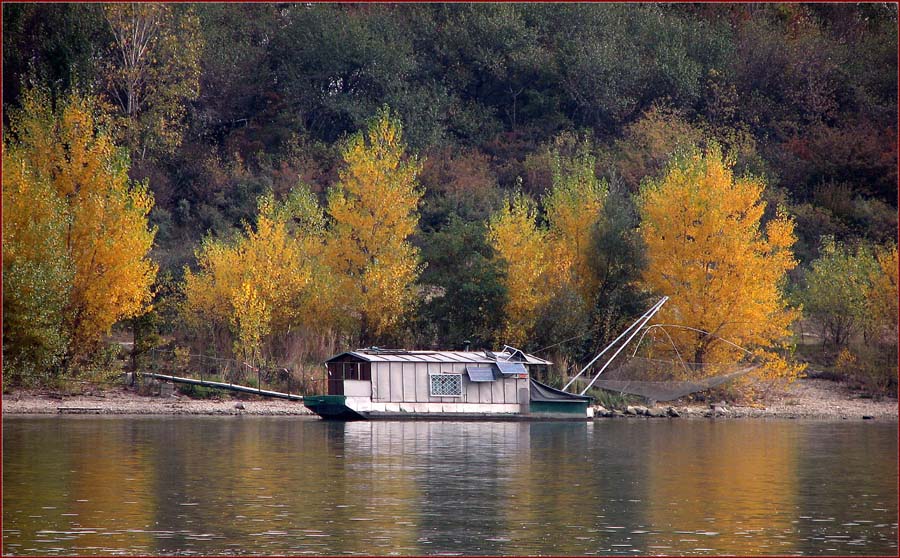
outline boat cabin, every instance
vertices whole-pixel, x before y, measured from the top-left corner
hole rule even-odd
[[[550,362],[508,347],[501,352],[481,351],[435,351],[382,349],[373,347],[339,354],[326,361],[328,395],[304,398],[308,407],[324,417],[334,415],[350,418],[370,418],[374,416],[419,415],[432,417],[443,416],[514,416],[529,415],[535,407],[551,414],[587,416],[590,398],[560,392],[533,380],[536,374],[543,377]],[[548,392],[544,388],[557,392],[546,401]]]

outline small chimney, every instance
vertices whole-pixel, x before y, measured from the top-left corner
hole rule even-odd
[[[468,340],[464,340],[464,351],[468,352],[470,347],[471,341],[467,339]]]

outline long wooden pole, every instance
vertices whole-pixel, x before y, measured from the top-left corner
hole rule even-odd
[[[641,323],[649,316],[651,317],[668,299],[667,295],[661,299],[649,309],[639,318],[601,351],[575,376],[561,389],[565,391],[604,354],[620,340]]]
[[[644,325],[649,321],[669,298],[670,297],[665,296],[652,308],[650,312],[640,319],[642,322],[630,335],[606,362],[593,378],[586,388],[581,391],[579,395],[584,395],[593,385],[599,377],[616,357],[639,332]]]
[[[170,381],[174,383],[181,383],[229,390],[254,394],[268,397],[279,398],[297,401],[303,401],[303,396],[286,393],[278,392],[245,386],[205,380],[198,380],[194,379],[154,373],[145,373],[144,376],[161,380]]]

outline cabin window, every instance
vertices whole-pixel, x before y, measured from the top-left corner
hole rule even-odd
[[[462,397],[462,387],[461,374],[445,373],[433,373],[429,374],[430,382],[430,395],[437,397]]]
[[[368,362],[332,362],[327,364],[329,379],[334,380],[356,380],[371,381],[371,364]]]

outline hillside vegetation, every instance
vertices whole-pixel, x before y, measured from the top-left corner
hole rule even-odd
[[[5,4],[3,8],[3,354],[5,386],[44,385],[105,370],[116,364],[105,340],[113,330],[134,337],[131,364],[139,366],[155,346],[285,369],[298,377],[320,374],[321,360],[337,350],[370,345],[428,348],[497,348],[506,343],[553,359],[559,373],[587,359],[662,295],[673,297],[661,319],[712,333],[678,335],[676,340],[692,362],[726,364],[739,358],[718,336],[743,344],[767,363],[756,381],[791,381],[807,363],[878,393],[897,391],[897,6],[886,4],[503,4]],[[753,395],[748,381],[732,394]]]

